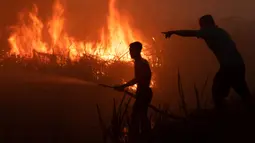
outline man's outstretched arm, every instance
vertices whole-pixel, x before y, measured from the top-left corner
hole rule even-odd
[[[198,30],[175,30],[177,31],[173,31],[173,35],[174,34],[185,37],[197,37],[199,32]]]
[[[174,34],[176,35],[186,37],[199,37],[199,30],[177,30],[173,31],[163,32],[164,35],[165,33],[166,38],[172,37],[170,36]]]
[[[134,85],[137,83],[137,79],[135,78],[131,80],[125,84],[122,85],[124,88]]]
[[[115,89],[121,91],[122,91],[127,87],[134,85],[137,83],[137,79],[135,78],[131,80],[125,84],[119,85],[118,86],[114,86]]]

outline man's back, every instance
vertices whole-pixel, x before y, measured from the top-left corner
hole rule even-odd
[[[199,38],[203,38],[206,42],[208,46],[213,52],[217,58],[221,66],[228,66],[243,65],[244,63],[242,58],[240,54],[236,48],[236,46],[234,42],[226,31],[221,28],[219,28],[215,26],[215,27],[208,28],[204,28],[202,29],[198,32],[198,36]]]
[[[151,71],[150,66],[147,60],[146,60],[142,58],[140,59],[135,61],[134,65],[135,67],[135,77],[136,77],[138,81],[137,86],[138,84],[138,88],[148,88],[150,86],[151,78]]]

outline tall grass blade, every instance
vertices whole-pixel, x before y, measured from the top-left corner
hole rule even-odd
[[[208,82],[209,77],[208,75],[205,81],[202,89],[200,95],[203,96],[204,92]]]
[[[111,121],[112,125],[111,123],[112,135],[113,135],[112,137],[112,141],[115,141],[113,142],[117,143],[119,139],[119,134],[120,136],[119,131],[119,127],[120,129],[118,122],[118,118],[116,108],[116,103],[114,98],[113,100],[113,108],[112,123]]]
[[[130,96],[126,105],[123,113],[121,117],[121,122],[123,123],[124,118],[127,113],[128,108],[132,98]]]
[[[203,98],[204,92],[207,85],[208,83],[209,77],[208,75],[204,83],[201,93],[201,98]],[[204,102],[204,107],[206,107],[207,103],[207,97],[205,97]]]
[[[194,84],[194,88],[196,99],[197,106],[197,110],[200,110],[201,109],[200,100],[198,89],[197,90],[196,84]]]
[[[118,111],[117,115],[120,116],[121,114],[122,109],[122,105],[125,99],[126,95],[125,91],[124,94],[122,98],[120,105],[119,103]]]
[[[188,114],[185,101],[185,98],[182,85],[180,73],[178,68],[178,87],[179,93],[181,100],[181,106],[185,116],[186,118]]]
[[[97,107],[97,111],[99,120],[99,124],[102,131],[103,137],[103,142],[106,143],[107,143],[107,129],[105,124],[104,123],[102,118],[100,109],[98,104],[96,105]]]

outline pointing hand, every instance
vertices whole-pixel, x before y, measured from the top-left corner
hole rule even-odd
[[[169,32],[160,32],[165,35],[165,38],[169,38],[173,35],[171,34],[175,34],[171,31],[167,31]]]

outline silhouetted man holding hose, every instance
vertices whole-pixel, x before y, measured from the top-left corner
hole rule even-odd
[[[143,47],[141,43],[139,42],[134,42],[130,44],[130,49],[129,49],[131,57],[134,60],[135,78],[123,85],[118,86],[114,86],[116,90],[123,91],[126,87],[131,86],[137,84],[136,99],[136,100],[133,106],[130,129],[129,132],[130,132],[129,137],[131,142],[133,143],[138,138],[140,133],[139,132],[141,127],[142,138],[147,136],[148,139],[148,134],[150,130],[150,122],[147,116],[148,107],[152,99],[152,91],[150,87],[151,77],[151,70],[148,61],[142,58],[141,53],[142,47]]]
[[[200,26],[200,30],[180,30],[164,32],[166,38],[170,38],[173,34],[185,37],[195,37],[204,39],[209,48],[210,48],[216,57],[220,65],[220,68],[214,78],[212,89],[212,93],[214,102],[217,109],[222,109],[224,101],[224,98],[228,96],[231,87],[240,95],[245,103],[250,107],[251,103],[250,99],[251,97],[245,78],[245,65],[243,60],[240,54],[236,48],[236,46],[234,42],[226,31],[216,25],[212,16],[210,15],[205,15],[200,18],[199,22]]]

